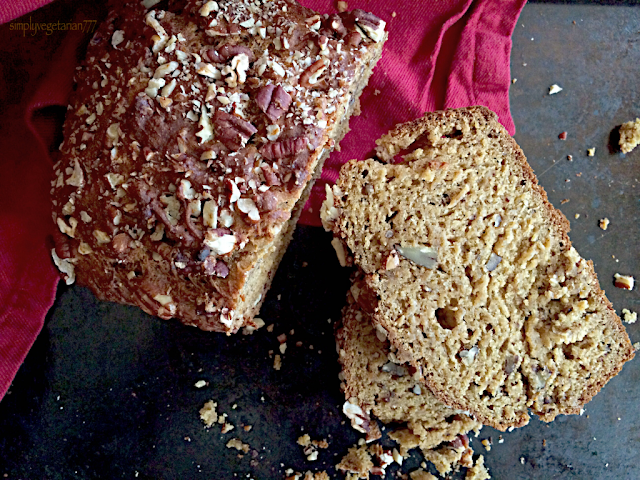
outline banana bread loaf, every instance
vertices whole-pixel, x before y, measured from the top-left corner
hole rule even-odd
[[[53,182],[53,219],[58,228],[52,256],[66,282],[89,286],[100,299],[136,305],[164,319],[173,318],[204,329],[231,333],[248,323],[259,310],[313,182],[328,154],[348,130],[348,117],[359,108],[357,100],[381,54],[386,35],[384,22],[374,15],[360,10],[323,17],[291,0],[258,1],[226,0],[170,1],[147,0],[133,2],[113,1],[110,15],[91,40],[83,66],[78,69]]]
[[[599,285],[591,262],[580,257],[568,239],[569,223],[550,203],[518,146],[499,123],[494,113],[482,106],[463,109],[429,113],[422,119],[400,125],[378,140],[377,159],[348,162],[342,169],[337,184],[329,191],[322,212],[324,225],[335,233],[333,242],[342,264],[356,263],[365,273],[369,293],[362,296],[379,332],[385,333],[398,350],[396,356],[400,362],[410,361],[420,371],[428,388],[443,402],[453,408],[472,412],[479,421],[502,430],[529,422],[528,408],[548,422],[560,414],[576,414],[635,354],[625,330]]]
[[[456,412],[442,403],[426,388],[416,370],[409,364],[399,364],[395,354],[395,350],[385,338],[379,338],[369,316],[353,298],[361,295],[362,282],[357,280],[352,285],[336,336],[339,359],[342,366],[342,386],[346,401],[344,409],[356,429],[367,433],[371,433],[372,415],[384,423],[404,423],[410,431],[398,433],[403,439],[410,435],[413,446],[418,446],[424,451],[432,449],[443,442],[449,442],[470,431],[480,429],[482,425],[460,411]]]

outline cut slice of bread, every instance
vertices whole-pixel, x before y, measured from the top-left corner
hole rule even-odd
[[[400,125],[378,140],[377,159],[347,162],[322,208],[323,224],[334,232],[334,245],[343,264],[355,263],[365,272],[369,293],[363,296],[373,314],[373,320],[398,349],[397,359],[410,362],[421,371],[426,384],[441,401],[454,408],[471,411],[481,422],[502,430],[529,422],[529,408],[547,422],[562,414],[576,414],[635,354],[621,322],[599,286],[592,262],[582,259],[568,239],[569,222],[549,202],[518,145],[498,122],[494,113],[482,106],[427,114],[421,119]]]
[[[346,409],[357,413],[359,408],[368,424],[371,413],[384,423],[405,422],[410,432],[398,432],[399,438],[411,437],[412,447],[418,446],[425,451],[433,448],[444,442],[451,442],[459,435],[481,428],[481,424],[459,411],[452,410],[437,399],[423,384],[417,370],[410,365],[399,363],[395,355],[395,350],[385,338],[379,338],[369,316],[354,300],[354,295],[360,296],[361,282],[356,280],[352,286],[342,313],[342,321],[336,332],[339,360],[342,366],[342,385],[347,402]],[[351,415],[352,419],[358,416]]]

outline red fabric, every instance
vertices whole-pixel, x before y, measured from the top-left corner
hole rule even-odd
[[[375,146],[375,140],[397,123],[419,117],[427,111],[481,104],[495,111],[503,124],[512,135],[515,129],[509,111],[508,90],[510,82],[509,65],[512,32],[525,0],[409,0],[402,2],[387,2],[383,0],[349,0],[349,9],[362,8],[375,13],[386,21],[389,35],[382,58],[361,98],[362,115],[350,119],[351,131],[341,143],[341,151],[332,153],[299,222],[309,225],[319,225],[319,208],[324,196],[324,183],[336,181],[340,165],[351,159],[367,157]],[[40,330],[47,312],[54,300],[57,277],[51,263],[46,238],[52,229],[48,197],[51,162],[48,152],[55,129],[54,120],[38,117],[39,109],[52,105],[66,106],[74,68],[77,63],[76,50],[88,38],[86,33],[70,32],[58,48],[55,41],[35,43],[38,50],[13,48],[12,54],[28,56],[22,59],[27,73],[28,84],[18,99],[12,98],[18,82],[25,81],[9,69],[0,69],[0,109],[5,99],[13,99],[0,124],[0,144],[2,172],[0,179],[0,399],[4,395]],[[0,0],[0,23],[7,22],[46,4],[48,0]],[[26,23],[33,16],[35,21],[68,21],[68,18],[50,18],[40,12],[50,7],[74,5],[74,0],[64,0],[17,20]],[[335,2],[324,0],[301,0],[304,5],[324,13],[334,11]],[[9,24],[0,27],[0,41],[19,42],[21,33]],[[32,78],[48,70],[41,78]],[[3,52],[0,44],[0,62]]]

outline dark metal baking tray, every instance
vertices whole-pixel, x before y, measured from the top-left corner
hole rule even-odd
[[[179,479],[283,478],[286,467],[299,471],[326,469],[333,477],[335,464],[359,437],[342,415],[333,325],[338,320],[348,286],[348,271],[339,267],[327,233],[319,228],[300,226],[277,274],[260,315],[274,332],[262,329],[249,336],[212,334],[151,317],[135,308],[97,301],[85,288],[61,286],[43,330],[0,406],[0,475],[10,479],[128,478]],[[640,8],[625,6],[542,3],[526,5],[513,36],[511,104],[517,131],[516,138],[553,203],[571,220],[571,238],[580,254],[593,260],[602,285],[616,309],[640,310],[640,293],[613,288],[613,273],[640,274],[640,149],[625,156],[609,147],[617,126],[640,115]],[[495,479],[565,478],[636,479],[640,456],[640,369],[635,359],[588,405],[583,416],[560,417],[550,425],[533,419],[527,427],[503,434],[487,427],[471,442],[477,453],[482,453]],[[226,412],[236,429],[223,435],[217,427],[206,431],[197,412],[210,399],[217,401],[219,411]],[[330,443],[315,462],[308,462],[295,440],[303,433]],[[274,370],[269,350],[278,353],[277,334],[289,335],[280,371]],[[237,437],[252,447],[246,455],[224,447],[228,440]],[[421,459],[417,453],[401,467],[405,473],[417,467]],[[640,324],[627,326],[632,341],[640,341]],[[494,442],[491,452],[486,452],[479,440],[489,438]],[[557,95],[547,95],[551,84],[559,84],[564,90]],[[597,224],[606,216],[612,222],[605,232]],[[200,390],[193,385],[201,378],[209,384]],[[595,157],[587,157],[587,149],[596,147]],[[394,478],[397,465],[390,468],[387,478]],[[562,131],[569,132],[565,142],[557,138]]]

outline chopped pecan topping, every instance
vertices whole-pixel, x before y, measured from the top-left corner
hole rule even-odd
[[[350,47],[356,47],[361,43],[362,39],[362,35],[358,32],[350,32],[345,38],[345,44]]]
[[[203,266],[203,270],[206,275],[214,275],[222,278],[226,278],[229,273],[229,269],[227,265],[221,260],[208,256],[204,261]]]
[[[235,151],[245,146],[250,137],[258,131],[251,123],[236,116],[217,109],[214,118],[214,122],[218,138],[228,148]]]
[[[270,142],[261,147],[260,152],[266,159],[273,160],[287,157],[303,151],[307,145],[307,139],[304,137],[298,137],[296,138],[291,138],[277,142]]]
[[[253,62],[255,58],[254,54],[248,47],[240,45],[233,45],[225,44],[217,50],[212,47],[208,48],[204,55],[212,62],[219,63],[224,63],[236,56],[240,54],[245,54],[248,58],[249,62]]]
[[[317,84],[320,76],[328,66],[328,62],[325,58],[321,58],[308,67],[301,75],[299,81],[300,85],[304,87],[309,88]]]
[[[275,121],[287,111],[292,101],[291,97],[279,84],[276,88],[272,83],[261,88],[256,95],[256,102],[261,110],[264,112],[271,121]]]
[[[366,36],[375,42],[379,42],[384,36],[384,30],[387,22],[385,22],[375,15],[360,9],[357,9],[352,12],[355,18],[356,25],[361,29]]]
[[[112,241],[112,246],[114,250],[118,253],[122,253],[126,252],[129,248],[129,242],[131,239],[127,233],[120,233],[115,236]]]
[[[322,35],[329,37],[340,39],[344,38],[348,32],[346,28],[340,15],[332,14],[323,24],[323,28],[318,32]]]

